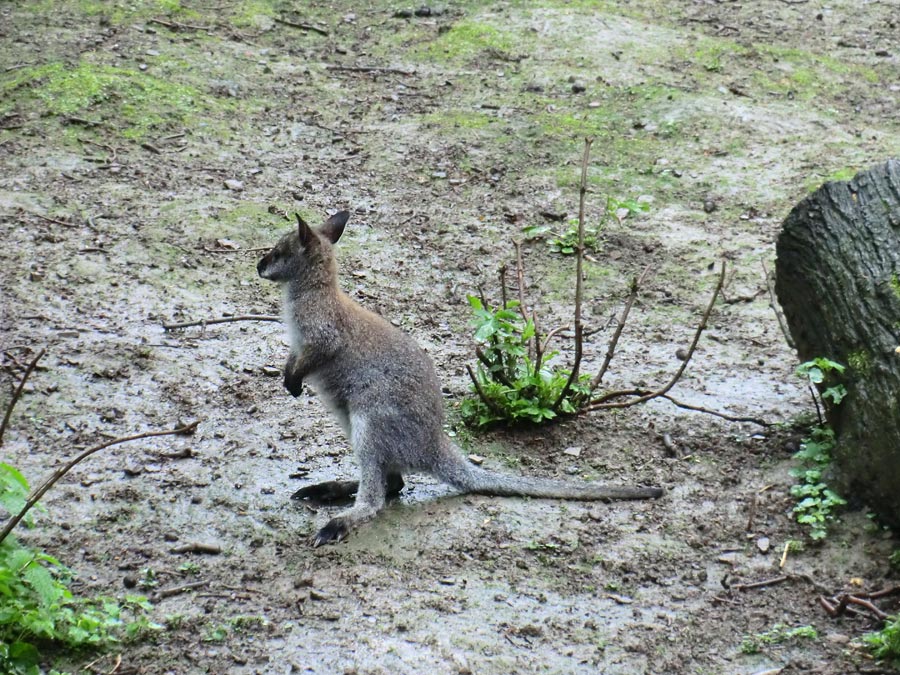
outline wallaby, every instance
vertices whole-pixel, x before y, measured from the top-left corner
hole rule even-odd
[[[259,276],[284,285],[283,315],[292,347],[284,371],[284,386],[296,398],[306,380],[337,418],[348,437],[360,465],[360,480],[317,484],[298,490],[292,497],[325,500],[356,496],[354,506],[337,514],[311,539],[314,546],[339,541],[354,527],[373,518],[384,506],[388,495],[399,493],[403,486],[402,475],[411,472],[428,473],[462,491],[487,495],[540,497],[585,500],[660,498],[663,489],[651,487],[619,487],[512,476],[491,472],[469,463],[443,432],[443,401],[439,383],[432,361],[413,339],[379,316],[359,305],[339,289],[333,245],[338,241],[350,216],[348,211],[340,211],[314,230],[298,215],[298,227],[287,233],[257,265]]]

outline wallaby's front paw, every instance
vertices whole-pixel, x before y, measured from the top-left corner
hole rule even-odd
[[[292,396],[297,397],[302,393],[302,378],[292,376],[286,371],[284,378],[284,386]]]
[[[335,518],[330,521],[313,537],[312,542],[313,547],[318,547],[324,544],[336,543],[344,539],[348,533],[348,528],[341,518]]]

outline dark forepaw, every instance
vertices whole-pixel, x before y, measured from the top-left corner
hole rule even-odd
[[[286,370],[284,378],[284,386],[292,396],[297,397],[301,394],[303,381],[302,378],[292,375]]]
[[[343,520],[339,518],[335,518],[330,521],[322,528],[318,532],[312,539],[312,547],[318,547],[325,544],[336,543],[344,539],[347,535],[349,530],[347,526]]]

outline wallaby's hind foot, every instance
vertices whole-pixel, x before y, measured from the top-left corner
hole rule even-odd
[[[300,500],[307,499],[314,503],[329,504],[351,501],[358,491],[359,481],[328,481],[320,483],[304,486],[293,493],[290,498],[294,500]],[[398,497],[405,484],[400,474],[391,474],[387,476],[386,495],[387,499],[393,499]]]
[[[291,495],[291,500],[300,500],[307,499],[312,502],[326,504],[341,502],[351,501],[358,489],[358,481],[327,481],[321,483],[304,486],[296,491]]]
[[[310,544],[316,548],[325,544],[334,543],[338,543],[346,537],[349,531],[349,526],[339,517],[331,520],[312,537],[310,539]]]

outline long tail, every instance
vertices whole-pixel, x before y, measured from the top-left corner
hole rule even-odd
[[[568,481],[503,474],[486,470],[471,464],[463,458],[457,448],[447,441],[439,465],[433,468],[433,472],[436,477],[465,492],[478,494],[498,496],[530,496],[534,497],[579,500],[634,500],[659,498],[663,493],[663,489],[654,487],[611,486],[594,483],[579,483]]]

